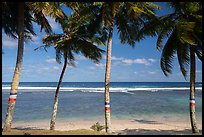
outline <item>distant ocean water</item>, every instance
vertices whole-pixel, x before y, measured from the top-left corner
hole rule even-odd
[[[110,84],[111,112],[111,118],[116,119],[148,119],[148,120],[156,118],[166,119],[167,118],[184,119],[184,120],[189,118],[189,82],[113,82]],[[92,119],[103,119],[104,115],[104,82],[63,82],[60,89],[57,119],[81,119],[85,120]],[[13,121],[29,121],[46,119],[50,119],[52,114],[53,104],[57,82],[21,82],[19,88]],[[4,121],[7,109],[7,106],[11,83],[3,82],[2,85],[2,122]],[[198,82],[196,85],[196,113],[198,120],[202,120],[202,83]]]

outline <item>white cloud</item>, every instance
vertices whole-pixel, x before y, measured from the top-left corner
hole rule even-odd
[[[175,74],[180,77],[181,76],[183,76],[181,72],[179,72]]]
[[[123,63],[120,61],[115,61],[117,62],[112,62],[112,66],[117,66]]]
[[[113,62],[114,67],[115,66],[123,64],[124,65],[130,65],[137,64],[150,65],[156,62],[157,60],[152,58],[144,59],[146,58],[141,58],[131,59],[120,57],[112,56],[111,59],[112,61],[116,61],[117,62]],[[106,59],[106,57],[107,56],[103,55],[103,59]]]
[[[150,58],[147,60],[153,63],[157,61],[156,60],[152,58]]]
[[[50,67],[47,66],[43,67],[38,67],[36,66],[34,70],[31,71],[35,71],[39,73],[54,73],[59,72],[60,69],[61,71],[60,67],[56,66]]]
[[[52,18],[48,16],[46,17],[49,23],[52,28],[52,30],[57,31],[60,29],[61,30],[60,24],[55,22],[55,19]]]
[[[100,68],[104,68],[105,66],[105,64],[99,63],[94,65],[96,65],[96,66]]]
[[[196,73],[202,73],[202,71],[200,70],[196,70]]]
[[[18,46],[18,39],[14,39],[10,37],[5,34],[3,34],[2,37],[2,44],[4,47],[11,48],[17,48]],[[32,36],[32,41],[30,40],[27,42],[31,42],[31,43],[39,46],[40,42],[40,40],[38,36]],[[24,42],[24,46],[25,50],[29,47],[25,45],[28,43]]]
[[[102,59],[106,59],[106,55],[104,55],[103,54]]]
[[[35,44],[39,46],[39,45],[41,41],[39,37],[40,36],[32,36],[32,44]]]
[[[111,56],[111,60],[117,61],[125,59],[122,57]],[[101,58],[106,59],[106,55],[102,55],[104,56]]]
[[[18,46],[18,40],[16,39],[14,39],[4,34],[2,36],[2,45],[9,48],[14,48]]]
[[[111,60],[123,60],[125,58],[121,57],[117,57],[113,56],[112,55]]]
[[[138,72],[134,72],[134,74],[138,74]]]
[[[147,61],[149,60],[143,58],[141,59],[137,58],[139,59],[123,59],[122,62],[128,65],[137,64],[141,64],[148,65],[151,63]]]
[[[93,67],[91,67],[88,69],[95,70],[95,67],[91,66]]]
[[[38,68],[36,71],[39,73],[45,73],[49,72],[50,68],[48,67],[40,67],[42,68]]]
[[[14,73],[15,67],[16,66],[9,66],[6,65],[2,66],[3,73],[5,70],[5,72],[10,73]]]
[[[149,65],[149,62],[147,60],[143,58],[144,59],[135,59],[134,62],[136,64],[140,64]]]
[[[45,60],[47,63],[52,63],[50,64],[55,63],[56,63],[56,59],[54,58],[49,58]]]
[[[156,71],[148,71],[149,74],[156,74]]]
[[[53,69],[55,70],[59,70],[60,68],[56,66],[54,66]]]
[[[78,55],[78,54],[74,57],[78,60],[87,60],[87,58],[81,55]]]
[[[130,64],[128,65],[134,64],[134,60],[130,59],[126,59],[122,60],[123,63]]]

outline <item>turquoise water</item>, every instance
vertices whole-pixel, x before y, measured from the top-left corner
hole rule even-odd
[[[156,118],[165,119],[167,118],[184,119],[184,120],[189,118],[189,83],[179,82],[116,82],[111,84],[110,93],[111,103],[111,119],[152,119]],[[67,82],[63,84],[59,94],[59,101],[58,108],[57,119],[81,119],[85,120],[94,119],[104,119],[104,90],[102,82],[79,82],[81,83],[73,82]],[[45,82],[43,83],[39,82],[33,83],[25,82],[20,84],[14,115],[14,121],[29,121],[46,119],[50,119],[51,117],[55,93],[55,89],[57,84],[56,82]],[[196,111],[197,119],[202,121],[202,83],[197,83],[196,89]],[[10,83],[2,83],[2,123],[5,118],[7,107],[7,102],[9,95]]]

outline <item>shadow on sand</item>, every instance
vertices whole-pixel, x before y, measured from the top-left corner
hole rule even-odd
[[[123,130],[119,133],[116,135],[192,135],[192,133],[191,129],[187,129],[178,131],[172,130],[157,130],[151,129],[153,130],[149,129],[151,130],[143,129],[127,129]],[[202,135],[202,130],[201,130],[199,135]]]
[[[142,124],[163,124],[161,123],[156,121],[144,120],[138,120],[136,119],[131,122],[138,122]]]
[[[13,129],[22,130],[43,130],[45,129],[34,127],[26,127],[26,128],[22,126],[18,126]]]

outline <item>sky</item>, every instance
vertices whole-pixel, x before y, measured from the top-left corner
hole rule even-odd
[[[147,38],[135,44],[137,45],[133,48],[126,44],[121,44],[117,33],[117,29],[115,27],[114,30],[112,52],[112,57],[111,70],[110,81],[113,82],[189,82],[189,74],[186,81],[180,71],[179,65],[176,57],[173,63],[173,72],[167,78],[163,73],[160,67],[160,62],[161,52],[156,50],[156,37],[145,37]],[[34,29],[37,35],[33,37],[33,41],[25,42],[25,45],[22,71],[20,77],[20,82],[57,82],[59,79],[63,65],[64,64],[58,64],[55,59],[55,51],[53,47],[48,48],[47,52],[43,49],[34,51],[34,49],[42,45],[42,38],[46,36],[44,31],[40,32],[40,27],[34,23]],[[76,62],[76,67],[68,66],[66,70],[64,75],[63,82],[104,82],[105,76],[105,63],[106,53],[104,53],[102,58],[99,64],[93,62],[81,55],[75,55]],[[5,35],[5,34],[2,30],[2,41],[3,43],[2,50],[5,54],[2,54],[2,82],[11,82],[12,80],[15,66],[17,53],[17,40],[11,38]],[[202,82],[202,62],[196,58],[196,82]],[[59,24],[55,23],[55,21],[49,17],[47,18],[49,21],[54,33],[61,33],[62,31]],[[172,11],[166,7],[164,3],[156,3],[162,7],[162,11],[157,14],[162,15]],[[101,49],[106,50],[106,46],[99,46]],[[68,13],[70,11],[64,10]]]

